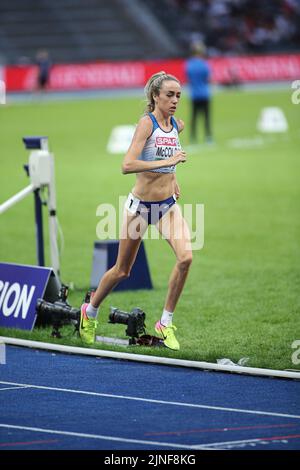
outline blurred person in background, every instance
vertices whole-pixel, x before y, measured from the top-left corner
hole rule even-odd
[[[46,91],[49,84],[50,78],[51,68],[52,66],[51,61],[49,57],[48,51],[44,50],[39,50],[36,55],[36,64],[38,67],[38,71],[36,87],[37,91],[41,92]]]
[[[188,83],[190,88],[191,102],[191,143],[197,143],[197,125],[199,116],[203,114],[204,120],[204,125],[205,143],[212,143],[211,120],[211,92],[210,87],[211,69],[209,64],[205,58],[206,54],[206,49],[203,43],[197,42],[192,44],[191,49],[192,54],[185,64],[185,70]]]

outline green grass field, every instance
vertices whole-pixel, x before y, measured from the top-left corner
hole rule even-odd
[[[299,182],[300,168],[300,106],[291,104],[291,93],[287,85],[287,90],[259,91],[229,91],[216,94],[213,103],[213,123],[215,146],[189,147],[188,100],[184,96],[177,116],[187,121],[182,143],[188,152],[188,163],[177,167],[177,177],[181,187],[181,203],[203,203],[205,207],[205,243],[202,251],[195,251],[190,275],[175,314],[181,348],[180,352],[132,347],[133,352],[215,362],[217,358],[229,358],[236,361],[245,356],[250,358],[247,365],[280,369],[300,367],[292,362],[292,343],[300,338],[299,297],[300,247],[300,198]],[[28,184],[22,165],[28,161],[21,139],[23,135],[48,135],[55,157],[58,213],[65,240],[61,271],[63,282],[73,285],[68,299],[72,305],[79,306],[89,284],[97,222],[96,209],[100,203],[111,203],[118,207],[118,196],[127,194],[134,184],[134,175],[122,175],[120,169],[122,156],[106,154],[106,146],[111,130],[115,125],[136,123],[143,109],[143,97],[133,98],[15,104],[0,107],[1,176],[0,203]],[[154,334],[153,322],[161,316],[168,279],[175,259],[165,240],[146,240],[145,244],[154,286],[154,291],[135,291],[111,294],[102,305],[98,334],[124,337],[124,326],[107,324],[110,304],[128,310],[138,305],[146,311],[148,332]],[[28,198],[0,217],[0,261],[35,264],[35,247],[32,198]],[[289,125],[288,133],[264,135],[256,131],[256,123],[262,107],[279,106],[286,115]],[[50,341],[50,330],[29,332],[1,329],[0,334]],[[64,343],[81,344],[71,333],[70,327],[65,329]]]

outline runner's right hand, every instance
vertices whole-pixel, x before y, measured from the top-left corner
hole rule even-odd
[[[186,162],[186,152],[182,150],[176,152],[176,154],[172,157],[167,160],[173,165],[177,165],[177,164],[182,162],[182,163]]]

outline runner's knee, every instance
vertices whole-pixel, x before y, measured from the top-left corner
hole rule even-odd
[[[117,266],[115,266],[115,273],[119,281],[123,280],[129,277],[130,276],[131,268],[131,267],[122,268]]]
[[[178,259],[178,265],[179,269],[185,271],[185,270],[189,269],[190,266],[192,262],[193,257],[192,256],[192,252],[189,252],[185,254]]]

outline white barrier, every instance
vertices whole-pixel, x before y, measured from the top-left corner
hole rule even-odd
[[[289,379],[300,379],[300,373],[296,372],[281,370],[275,370],[241,366],[223,365],[205,362],[170,358],[157,356],[137,354],[96,349],[81,347],[67,346],[59,344],[49,343],[19,339],[10,337],[4,337],[0,336],[0,341],[8,345],[13,345],[59,352],[63,353],[67,353],[85,355],[100,357],[106,357],[140,362],[192,368],[206,370],[211,370],[221,372],[229,372],[233,373],[260,376],[275,377]]]
[[[4,203],[0,205],[0,215],[18,202],[25,198],[25,197],[33,192],[36,188],[33,184],[31,184],[13,196],[5,202]]]
[[[29,158],[28,170],[31,184],[0,205],[0,215],[33,192],[35,196],[35,212],[37,244],[37,259],[40,266],[44,266],[44,251],[43,238],[42,215],[42,204],[39,195],[39,191],[46,186],[48,190],[47,206],[48,206],[49,231],[51,266],[59,280],[60,268],[59,254],[57,240],[56,194],[55,187],[54,164],[54,156],[49,151],[47,137],[25,137],[23,140],[27,149],[32,149]]]

